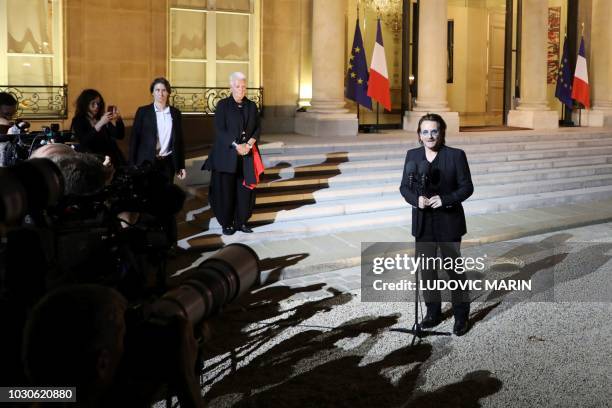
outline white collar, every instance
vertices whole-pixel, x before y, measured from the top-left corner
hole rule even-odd
[[[170,108],[169,105],[166,105],[166,106],[163,110],[159,109],[157,105],[154,103],[153,102],[155,112],[169,113],[170,112]]]

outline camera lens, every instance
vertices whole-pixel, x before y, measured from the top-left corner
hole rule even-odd
[[[221,307],[233,301],[249,290],[259,279],[260,274],[259,261],[257,254],[248,246],[241,244],[230,244],[217,252],[194,270],[186,272],[180,284],[168,292],[153,305],[153,312],[159,317],[170,317],[179,314],[185,317],[195,324],[219,311]]]

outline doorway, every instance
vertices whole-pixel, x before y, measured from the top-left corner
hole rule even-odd
[[[490,9],[488,12],[488,30],[487,53],[486,96],[485,98],[486,110],[484,117],[484,125],[503,125],[504,91],[504,60],[505,20],[506,16],[505,9]]]

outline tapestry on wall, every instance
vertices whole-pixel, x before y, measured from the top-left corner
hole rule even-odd
[[[558,73],[560,46],[560,27],[561,7],[548,7],[548,33],[547,56],[547,84],[555,84]]]

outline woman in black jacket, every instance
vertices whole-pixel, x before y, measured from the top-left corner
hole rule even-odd
[[[422,147],[409,150],[406,157],[400,191],[407,202],[412,205],[412,233],[415,238],[415,256],[435,258],[438,251],[442,260],[460,257],[460,248],[461,238],[466,232],[466,222],[462,204],[474,191],[469,167],[466,156],[463,150],[452,148],[445,145],[445,136],[446,124],[438,114],[426,114],[420,119],[417,130],[419,141]],[[453,312],[455,320],[453,331],[457,336],[467,333],[470,304],[467,292],[455,289],[452,293]],[[441,299],[440,292],[436,290],[423,291],[428,312],[420,325],[425,328],[433,327],[441,322]],[[433,268],[422,268],[422,280],[427,288],[427,282],[436,282],[438,278],[437,270]],[[452,280],[465,280],[465,274],[456,273],[453,269],[447,269],[446,272]]]
[[[125,128],[119,112],[116,106],[110,107],[110,111],[105,111],[105,106],[104,99],[98,91],[93,89],[86,89],[78,97],[76,103],[76,111],[75,116],[72,121],[71,128],[75,135],[79,143],[79,150],[85,152],[109,156],[112,164],[116,167],[125,165],[126,161],[122,153],[117,144],[116,140],[123,139],[125,134]]]
[[[216,138],[211,152],[203,168],[212,171],[209,193],[209,200],[213,211],[225,235],[231,235],[237,230],[247,233],[253,232],[246,222],[251,216],[255,200],[255,190],[246,186],[255,183],[252,148],[259,141],[260,129],[260,121],[256,104],[246,97],[246,77],[240,71],[230,75],[230,84],[232,95],[218,102],[215,113],[215,128]]]

